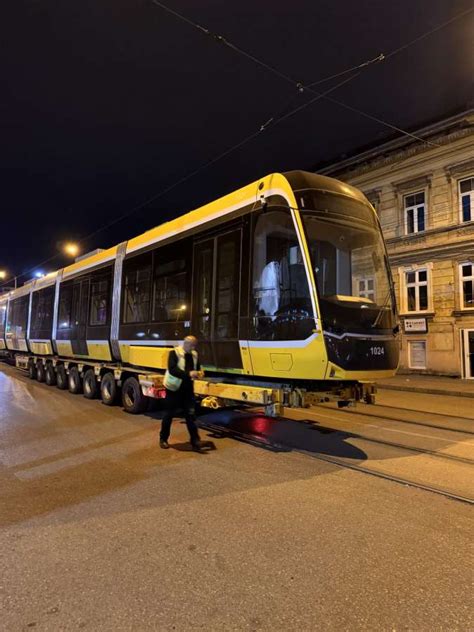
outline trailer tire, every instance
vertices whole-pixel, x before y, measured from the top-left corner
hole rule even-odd
[[[122,403],[126,412],[132,414],[139,414],[144,412],[148,406],[148,398],[143,395],[140,384],[135,377],[128,377],[125,381],[122,387]]]
[[[45,382],[46,373],[44,363],[43,365],[42,361],[38,361],[36,365],[36,375],[37,381],[41,383]]]
[[[80,394],[82,391],[82,381],[77,367],[74,366],[69,369],[68,382],[68,388],[70,393],[75,394]]]
[[[63,364],[59,364],[56,368],[56,385],[58,389],[62,390],[66,390],[68,387],[68,377],[65,368]]]
[[[46,364],[45,375],[45,381],[48,386],[54,386],[56,383],[56,373],[54,367],[51,363]]]
[[[35,363],[33,359],[32,358],[29,362],[28,369],[28,375],[30,379],[35,380],[37,376],[36,366]]]
[[[90,399],[95,399],[98,394],[98,386],[94,370],[89,368],[85,373],[83,379],[83,394],[85,398]]]
[[[118,387],[113,373],[108,372],[103,375],[101,380],[100,387],[101,398],[103,403],[108,406],[112,406],[117,402],[118,396]]]

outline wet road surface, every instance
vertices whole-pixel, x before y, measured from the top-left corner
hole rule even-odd
[[[472,506],[452,499],[312,458],[319,454],[414,474],[421,471],[443,485],[444,468],[471,464],[383,444],[389,441],[469,459],[470,434],[406,424],[360,415],[324,408],[317,419],[276,424],[262,416],[222,411],[202,419],[211,426],[200,432],[211,448],[205,455],[190,452],[184,424],[174,422],[171,440],[174,449],[163,451],[157,447],[160,411],[137,416],[29,380],[17,370],[2,364],[0,368],[0,541],[2,630],[199,630],[469,629],[472,625]],[[465,423],[469,413],[459,409],[453,424]],[[443,425],[447,419],[425,417],[423,422]]]

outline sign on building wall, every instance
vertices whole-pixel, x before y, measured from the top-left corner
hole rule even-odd
[[[428,330],[427,325],[427,318],[404,318],[404,329],[405,333],[427,333]]]

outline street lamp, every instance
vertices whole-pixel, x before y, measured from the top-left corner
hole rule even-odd
[[[69,242],[65,244],[64,249],[65,254],[70,255],[68,256],[76,257],[79,253],[79,247],[76,243]]]
[[[14,283],[14,287],[16,290],[17,286],[17,277],[10,277],[7,271],[1,268],[0,273],[0,282],[5,281],[7,282],[3,283],[2,284],[2,288],[0,291],[8,291],[12,288],[10,286],[12,282]]]

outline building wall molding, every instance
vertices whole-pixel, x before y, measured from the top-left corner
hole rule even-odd
[[[425,189],[431,185],[433,174],[426,174],[428,175],[419,176],[409,179],[405,179],[392,182],[392,186],[397,193],[403,193],[407,192],[411,190],[420,189]]]
[[[474,159],[470,159],[468,160],[445,166],[445,170],[448,177],[455,178],[459,177],[470,172],[474,173]]]

